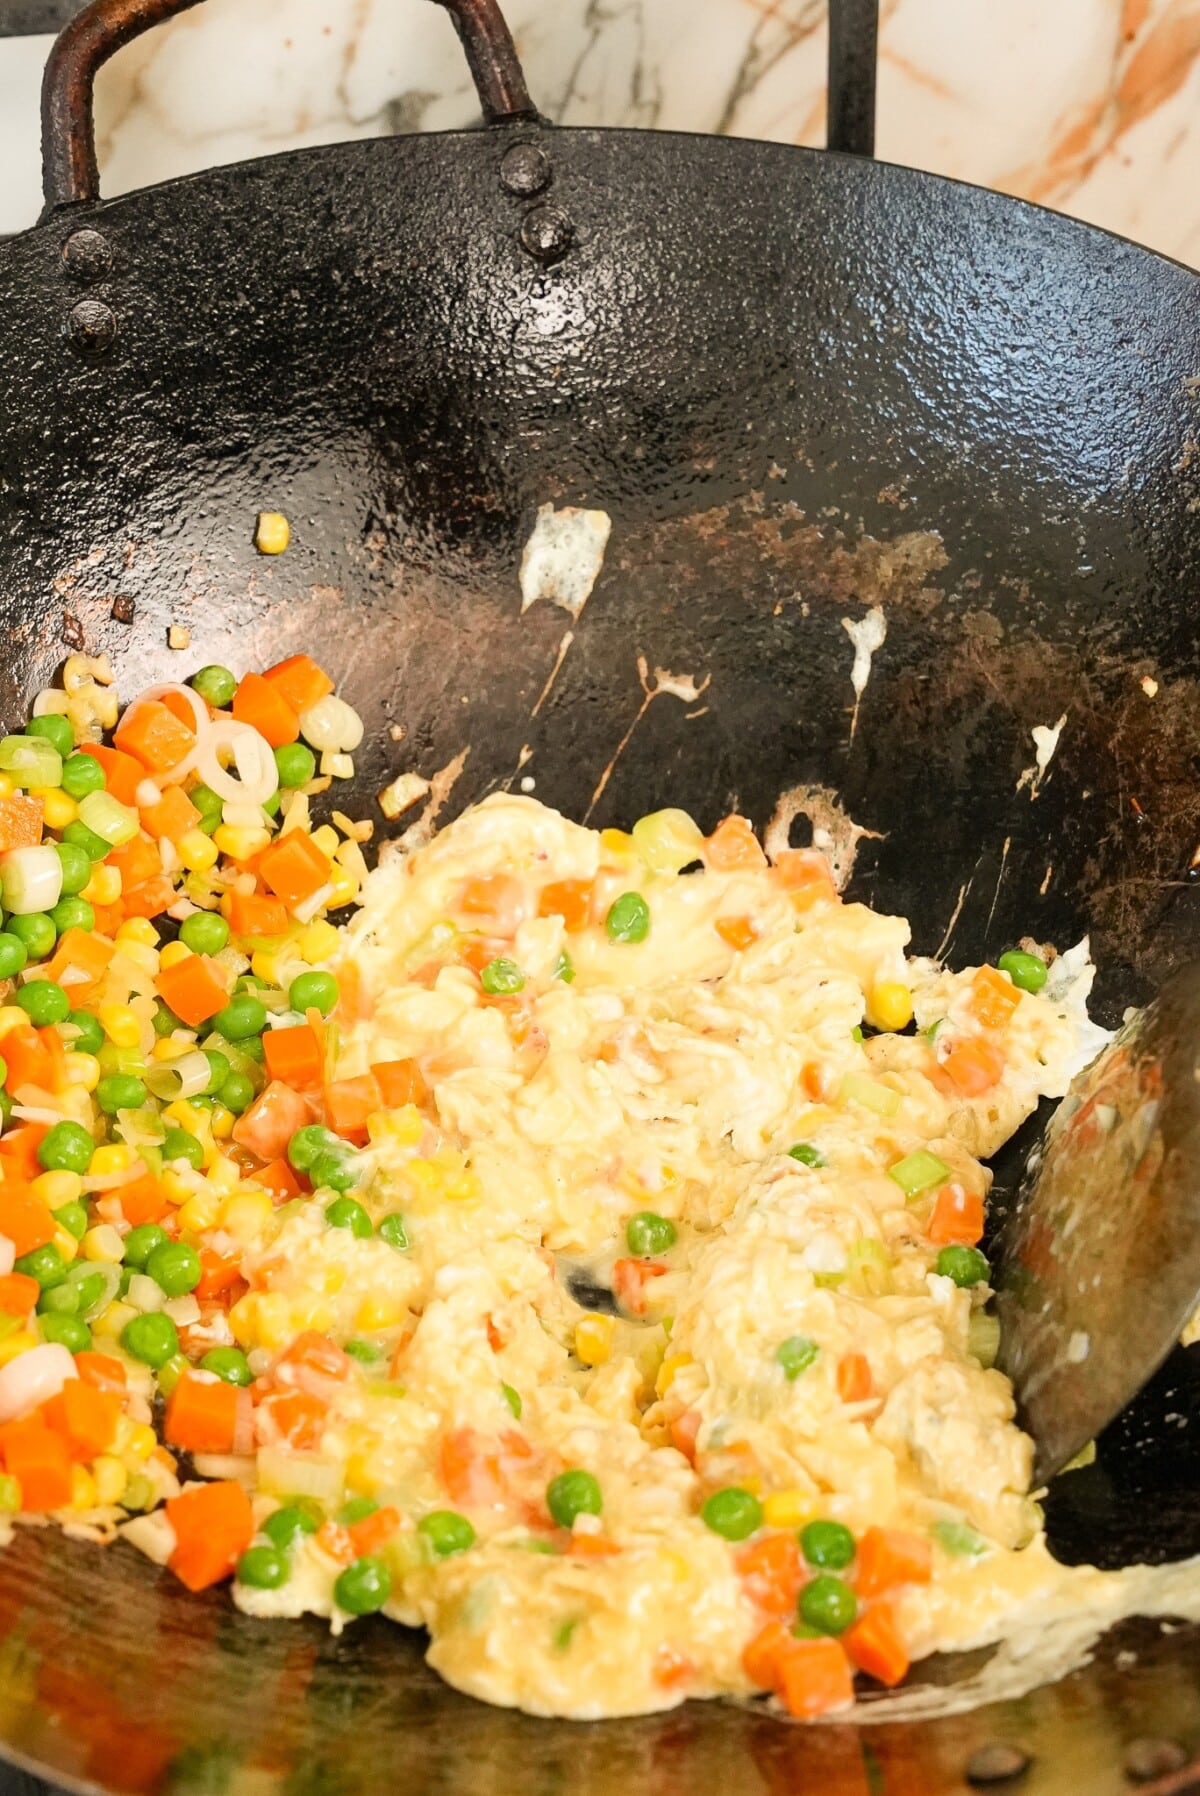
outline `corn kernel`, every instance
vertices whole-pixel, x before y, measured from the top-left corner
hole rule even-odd
[[[367,1119],[367,1131],[369,1140],[374,1143],[384,1138],[406,1146],[415,1145],[420,1138],[425,1126],[422,1117],[414,1105],[408,1104],[394,1111],[383,1111],[371,1113]]]
[[[90,903],[101,905],[112,905],[120,898],[122,889],[121,874],[117,868],[101,865],[94,865],[89,880],[82,890],[81,895]]]
[[[373,1297],[362,1300],[355,1318],[355,1328],[365,1332],[396,1328],[405,1320],[406,1310],[404,1305],[386,1298]]]
[[[134,918],[125,921],[118,927],[114,940],[120,944],[134,943],[153,948],[159,945],[159,934],[150,919]]]
[[[184,1205],[193,1195],[192,1188],[180,1173],[169,1168],[161,1174],[160,1185],[165,1197],[171,1202],[177,1205]]]
[[[164,945],[159,952],[159,966],[161,970],[167,970],[192,957],[192,951],[182,942],[176,941]]]
[[[93,1335],[106,1338],[118,1338],[126,1324],[140,1313],[131,1305],[119,1300],[111,1303],[91,1324]]]
[[[77,819],[78,812],[76,801],[59,788],[43,792],[43,822],[49,829],[62,830]]]
[[[682,1367],[692,1363],[692,1356],[684,1351],[666,1355],[660,1367],[655,1384],[656,1393],[660,1397],[664,1396],[673,1383],[677,1374]]]
[[[54,1170],[41,1173],[31,1181],[30,1191],[51,1210],[56,1210],[68,1204],[78,1201],[82,1193],[82,1179],[79,1174],[65,1170]]]
[[[819,1503],[812,1494],[796,1489],[787,1489],[770,1493],[763,1501],[763,1518],[768,1526],[778,1528],[800,1528],[819,1515]]]
[[[133,1048],[141,1043],[141,1025],[136,1015],[128,1005],[101,1003],[97,1010],[97,1018],[109,1039],[116,1047]]]
[[[0,1342],[0,1365],[4,1365],[25,1351],[39,1344],[31,1330],[22,1329]]]
[[[127,1451],[135,1459],[143,1462],[149,1458],[158,1443],[153,1429],[146,1423],[133,1423],[129,1433]]]
[[[601,833],[601,846],[608,858],[627,861],[637,858],[637,848],[633,837],[630,833],[614,828],[606,828]]]
[[[121,954],[130,962],[141,970],[152,974],[157,973],[160,964],[158,950],[137,942],[121,943]]]
[[[268,1194],[252,1187],[234,1194],[224,1202],[221,1212],[221,1227],[243,1244],[249,1244],[258,1238],[271,1219],[274,1206]]]
[[[913,1017],[912,993],[906,984],[898,982],[885,982],[872,989],[868,1005],[869,1019],[875,1027],[888,1032],[894,1032],[904,1029]]]
[[[215,1102],[210,1115],[211,1128],[214,1140],[225,1140],[231,1137],[235,1121],[234,1114],[221,1104]]]
[[[55,1228],[52,1239],[53,1245],[57,1248],[62,1259],[68,1262],[75,1259],[79,1251],[79,1240],[68,1230],[60,1225]]]
[[[113,1454],[100,1455],[94,1462],[93,1467],[97,1501],[103,1506],[118,1503],[126,1487],[128,1472],[123,1462]]]
[[[290,525],[285,515],[279,512],[266,511],[258,513],[254,542],[260,554],[275,555],[285,552],[290,543]]]
[[[12,797],[16,789],[15,781],[9,774],[0,774],[0,799]]]
[[[106,1223],[94,1226],[85,1233],[81,1243],[83,1258],[91,1262],[102,1264],[119,1264],[124,1258],[123,1238],[114,1226]]]
[[[27,1025],[29,1020],[24,1010],[14,1005],[0,1006],[0,1040],[12,1030],[23,1025]]]
[[[228,1194],[236,1191],[241,1182],[242,1176],[240,1168],[232,1161],[218,1152],[207,1170],[208,1180],[215,1190]]]
[[[318,964],[330,958],[338,949],[341,934],[335,927],[322,919],[314,922],[306,927],[297,938],[296,947],[299,954],[310,965]]]
[[[313,831],[311,836],[312,844],[332,859],[340,844],[340,838],[332,826],[325,824]]]
[[[215,866],[219,857],[219,850],[212,838],[196,828],[183,834],[176,846],[184,867],[194,873],[207,872]]]
[[[254,951],[251,956],[251,972],[271,985],[286,989],[290,984],[289,967],[291,973],[299,971],[287,946],[279,945],[267,949],[261,948]]]
[[[247,1293],[233,1304],[228,1313],[228,1320],[236,1341],[245,1350],[258,1344],[258,1312],[261,1297],[266,1294]]]
[[[215,848],[221,853],[238,862],[249,860],[267,846],[270,840],[270,832],[264,828],[249,827],[221,824],[214,830],[211,840]]]
[[[157,1038],[151,1049],[150,1059],[159,1063],[168,1063],[178,1058],[184,1053],[190,1051],[190,1045],[171,1036]]]
[[[86,1093],[93,1093],[100,1080],[101,1072],[99,1062],[94,1055],[76,1050],[70,1054],[67,1063],[67,1076],[70,1082]]]
[[[359,882],[345,870],[335,864],[330,880],[331,891],[326,903],[329,909],[337,909],[356,901],[360,892]]]
[[[87,1511],[97,1507],[98,1498],[96,1482],[92,1475],[81,1465],[76,1464],[71,1467],[71,1486],[70,1507],[77,1511]]]
[[[576,1356],[585,1366],[596,1366],[607,1362],[611,1355],[614,1324],[611,1317],[599,1314],[585,1316],[576,1324],[574,1332],[574,1351]]]
[[[174,1125],[199,1138],[203,1127],[203,1113],[192,1107],[186,1100],[176,1099],[164,1107],[162,1115]]]
[[[134,1159],[133,1150],[124,1144],[105,1144],[95,1149],[89,1170],[92,1175],[99,1177],[106,1177],[112,1174],[127,1172],[132,1166]]]
[[[215,1195],[207,1193],[192,1193],[179,1209],[180,1226],[193,1233],[201,1233],[216,1226],[220,1211],[220,1201]]]

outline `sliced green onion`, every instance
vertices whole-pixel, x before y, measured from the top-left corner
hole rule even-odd
[[[123,845],[137,835],[140,825],[138,814],[122,804],[106,791],[97,791],[86,795],[78,804],[78,819],[91,831],[114,847]]]
[[[842,1078],[837,1097],[842,1102],[851,1101],[882,1116],[889,1117],[895,1114],[900,1104],[902,1094],[860,1073],[848,1072]]]
[[[909,1200],[931,1186],[945,1182],[950,1177],[950,1168],[939,1158],[927,1150],[921,1149],[903,1158],[888,1169],[888,1175],[900,1188]]]
[[[991,1369],[995,1364],[998,1356],[1000,1341],[1000,1324],[998,1318],[981,1310],[972,1312],[968,1322],[968,1353],[986,1369]]]
[[[5,910],[16,917],[48,912],[60,900],[63,875],[62,865],[53,843],[14,848],[0,858],[0,886]]]
[[[17,783],[26,787],[56,787],[60,785],[62,774],[62,758],[51,742],[42,737],[19,734],[0,739],[0,770],[13,776]]]
[[[883,1241],[869,1238],[858,1241],[849,1249],[847,1257],[847,1280],[851,1288],[861,1295],[884,1295],[890,1290],[892,1261]]]

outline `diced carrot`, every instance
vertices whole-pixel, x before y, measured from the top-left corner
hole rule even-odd
[[[464,882],[458,901],[458,909],[467,916],[478,919],[485,933],[510,941],[531,910],[524,882],[509,875],[493,874],[470,878]]]
[[[367,1117],[381,1107],[380,1093],[374,1077],[369,1074],[329,1084],[325,1090],[325,1116],[328,1127],[345,1139],[360,1141],[367,1139]]]
[[[258,871],[265,884],[284,904],[293,909],[310,899],[330,881],[333,863],[311,838],[297,829],[273,841],[258,857]]]
[[[46,971],[49,978],[59,982],[72,970],[86,975],[87,983],[94,983],[103,976],[115,952],[114,945],[102,937],[78,927],[71,927],[60,937],[53,959],[47,964]],[[81,981],[68,979],[68,985],[78,985]]]
[[[265,1031],[262,1039],[265,1066],[270,1079],[280,1081],[298,1091],[320,1086],[324,1064],[323,1046],[313,1029],[306,1023],[296,1026]]]
[[[800,1081],[805,1094],[815,1103],[822,1103],[830,1100],[834,1094],[834,1079],[829,1070],[819,1062],[806,1062],[801,1070]]]
[[[32,1026],[19,1024],[0,1039],[0,1056],[7,1070],[6,1088],[10,1096],[16,1096],[25,1085],[35,1086],[42,1090],[50,1091],[53,1074],[53,1063],[39,1035]],[[5,1148],[11,1150],[10,1140],[6,1139]]]
[[[232,1450],[237,1423],[239,1396],[237,1387],[220,1379],[207,1380],[185,1371],[179,1376],[167,1403],[164,1425],[164,1437],[168,1444],[193,1453],[227,1453]]]
[[[121,895],[120,910],[124,919],[137,918],[156,918],[171,907],[178,896],[169,877],[159,874]]]
[[[274,665],[264,672],[263,679],[277,691],[293,712],[298,715],[309,709],[321,699],[334,691],[334,681],[307,654],[297,654]]]
[[[12,1129],[0,1139],[0,1178],[7,1177],[18,1182],[30,1181],[41,1173],[38,1150],[48,1131],[48,1125],[27,1123]],[[10,1077],[9,1091],[14,1090]]]
[[[288,909],[280,899],[259,893],[243,893],[235,890],[226,894],[221,903],[221,908],[234,934],[243,937],[273,938],[285,933],[289,925]]]
[[[293,1134],[313,1120],[314,1110],[303,1096],[279,1081],[273,1079],[237,1121],[232,1131],[233,1139],[266,1163],[283,1157]]]
[[[455,958],[478,975],[490,961],[507,952],[509,944],[505,939],[473,932],[462,936],[457,946]]]
[[[589,925],[594,891],[594,881],[575,879],[552,882],[543,887],[538,897],[538,916],[560,916],[565,930],[570,933],[578,933]]]
[[[841,1638],[849,1657],[858,1668],[890,1688],[901,1682],[909,1669],[910,1659],[891,1603],[877,1602],[868,1606],[858,1620]]]
[[[828,862],[822,852],[811,849],[783,850],[775,861],[775,872],[782,887],[788,892],[794,907],[803,911],[818,902],[840,902],[840,896],[835,885]]]
[[[942,1069],[962,1095],[968,1097],[980,1096],[992,1088],[1002,1078],[1005,1068],[1005,1056],[996,1044],[981,1037],[967,1037],[954,1044],[941,1063]]]
[[[32,1416],[0,1427],[0,1450],[8,1473],[17,1479],[21,1489],[22,1509],[29,1511],[53,1510],[67,1506],[71,1497],[71,1464],[66,1442],[46,1425],[40,1417]]]
[[[257,673],[251,672],[242,677],[233,697],[232,710],[235,719],[257,730],[274,749],[296,741],[299,735],[299,720],[297,711],[289,704],[280,689]]]
[[[612,1271],[612,1283],[614,1294],[625,1309],[636,1315],[644,1314],[647,1305],[649,1285],[651,1281],[666,1274],[670,1268],[659,1262],[641,1259],[624,1258],[615,1262]]]
[[[605,1558],[618,1555],[622,1550],[617,1543],[602,1535],[576,1532],[572,1536],[567,1548],[568,1555],[577,1558]]]
[[[785,1617],[793,1616],[803,1573],[803,1568],[796,1536],[791,1531],[764,1535],[740,1551],[736,1557],[737,1568],[747,1594],[754,1603],[769,1614]]]
[[[705,843],[704,858],[706,865],[713,870],[726,871],[761,868],[767,865],[766,856],[747,819],[735,813],[725,818]]]
[[[17,1259],[52,1240],[57,1226],[47,1205],[21,1181],[6,1177],[0,1184],[0,1234],[12,1241]]]
[[[165,1508],[177,1542],[169,1564],[189,1590],[200,1591],[231,1575],[237,1560],[253,1538],[254,1519],[249,1497],[241,1485],[232,1479],[197,1486],[167,1500]]]
[[[123,1217],[133,1227],[152,1222],[160,1222],[172,1207],[159,1179],[148,1169],[138,1178],[117,1188],[113,1194],[119,1203]]]
[[[136,809],[136,793],[138,787],[146,777],[145,767],[138,759],[115,748],[86,743],[80,745],[80,752],[90,755],[99,762],[105,774],[106,790],[121,803]]]
[[[671,1444],[690,1462],[694,1463],[698,1433],[702,1420],[701,1413],[697,1410],[687,1410],[672,1420],[668,1429]]]
[[[320,1399],[303,1391],[290,1391],[269,1396],[260,1408],[268,1416],[279,1439],[288,1446],[298,1451],[315,1451],[320,1448],[327,1423],[328,1408]]]
[[[999,1031],[1006,1027],[1021,999],[1021,993],[1004,974],[989,966],[984,966],[977,971],[972,981],[970,998],[967,1005],[968,1011],[983,1028]]]
[[[141,807],[140,816],[143,828],[156,840],[165,838],[175,843],[199,824],[201,813],[178,784],[167,789],[156,803]]]
[[[120,899],[113,905],[93,904],[96,933],[111,938],[125,918]]]
[[[907,1584],[928,1583],[932,1575],[932,1547],[925,1537],[902,1530],[871,1526],[861,1536],[858,1547],[855,1583],[859,1595],[864,1598],[873,1597]]]
[[[42,1291],[38,1280],[28,1275],[12,1272],[0,1277],[0,1311],[9,1316],[26,1317],[34,1308]],[[3,1187],[0,1187],[0,1199],[3,1195]]]
[[[428,1090],[416,1060],[404,1059],[372,1064],[370,1070],[378,1086],[382,1105],[387,1108],[398,1108],[408,1104],[421,1105],[428,1097]]]
[[[75,1364],[80,1380],[99,1391],[112,1393],[122,1401],[127,1388],[127,1379],[124,1365],[118,1359],[88,1349],[75,1355]]]
[[[740,916],[717,918],[715,925],[718,935],[734,950],[744,950],[753,944],[759,937],[759,931],[750,917]]]
[[[66,1049],[55,1025],[44,1025],[37,1030],[51,1064],[50,1091],[57,1093],[63,1092],[69,1082]]]
[[[331,1521],[326,1521],[318,1529],[314,1537],[316,1543],[327,1556],[339,1564],[346,1565],[352,1563],[356,1555],[354,1546],[347,1529]]]
[[[656,1652],[651,1673],[653,1680],[658,1687],[665,1690],[683,1689],[695,1677],[696,1669],[694,1662],[685,1655],[668,1646],[663,1646]]]
[[[199,1253],[201,1268],[201,1276],[195,1288],[195,1295],[200,1301],[211,1300],[220,1296],[242,1280],[240,1256],[225,1257],[209,1246],[200,1246]]]
[[[393,1506],[385,1505],[361,1520],[348,1526],[346,1530],[357,1557],[376,1554],[397,1532],[401,1523],[400,1513]]]
[[[984,1233],[984,1210],[982,1197],[956,1183],[950,1183],[938,1192],[928,1226],[928,1239],[935,1245],[955,1244],[975,1245]]]
[[[772,1620],[762,1627],[743,1650],[742,1665],[751,1682],[763,1689],[770,1690],[777,1689],[781,1659],[793,1642],[793,1637],[781,1620]]]
[[[229,983],[226,971],[206,955],[192,954],[168,967],[160,969],[156,977],[156,988],[165,1005],[189,1027],[196,1028],[223,1009],[228,1002]]]
[[[874,1395],[873,1380],[869,1363],[863,1353],[851,1352],[842,1356],[837,1366],[836,1381],[838,1394],[842,1401],[849,1404],[867,1400]]]
[[[162,873],[162,858],[156,843],[142,830],[122,846],[111,851],[106,862],[120,873],[122,894],[130,891]]]
[[[114,742],[119,750],[137,759],[152,773],[165,773],[176,767],[195,746],[195,730],[186,724],[169,708],[157,700],[143,699],[126,708],[114,734]]]
[[[43,829],[43,799],[17,793],[0,800],[0,853],[27,846],[41,844]]]
[[[249,1175],[250,1182],[257,1184],[279,1202],[285,1202],[300,1194],[302,1186],[286,1158],[279,1157]]]
[[[790,1715],[796,1718],[812,1718],[849,1705],[854,1699],[853,1673],[844,1648],[837,1639],[824,1637],[816,1639],[794,1639],[781,1656],[778,1674],[779,1692]]]
[[[47,1424],[64,1439],[73,1458],[89,1462],[109,1449],[116,1433],[122,1406],[119,1398],[111,1392],[98,1389],[79,1378],[67,1380],[58,1394],[42,1406],[42,1414]]]
[[[349,1377],[353,1362],[339,1346],[318,1330],[307,1329],[298,1334],[278,1357],[273,1372],[280,1383],[294,1382],[297,1375],[313,1374],[326,1378],[343,1381]]]
[[[439,1456],[440,1479],[452,1501],[461,1506],[476,1508],[496,1508],[506,1500],[506,1487],[500,1465],[499,1443],[469,1427],[450,1430],[443,1436]]]

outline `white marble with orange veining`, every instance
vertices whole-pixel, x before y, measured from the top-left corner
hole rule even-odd
[[[1040,200],[1195,264],[1200,255],[1200,0],[883,0],[878,146],[881,156]],[[103,189],[110,194],[208,166],[285,149],[396,130],[437,129],[471,122],[478,110],[448,17],[424,0],[209,0],[114,58],[98,82],[97,117]],[[508,0],[507,10],[536,103],[556,121],[725,132],[812,144],[823,136],[824,0]],[[0,231],[30,223],[37,212],[36,82],[48,39],[0,41]]]

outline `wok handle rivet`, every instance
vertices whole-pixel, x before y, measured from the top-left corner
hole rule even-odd
[[[67,333],[72,343],[81,354],[92,356],[104,354],[110,349],[117,334],[117,319],[111,308],[102,302],[91,300],[82,300],[73,307],[67,318]]]
[[[61,253],[65,271],[70,278],[81,281],[99,280],[107,276],[112,266],[112,253],[108,242],[100,232],[90,228],[82,228],[72,232],[63,244]]]
[[[505,152],[500,165],[500,181],[503,188],[511,195],[528,198],[542,192],[549,184],[551,177],[551,165],[546,152],[534,143],[524,141],[512,144]]]
[[[549,205],[541,205],[529,210],[521,226],[521,243],[530,256],[547,266],[559,261],[567,253],[575,239],[575,227],[569,216],[559,208]]]
[[[976,1786],[989,1786],[1013,1782],[1024,1775],[1032,1763],[1032,1755],[1019,1745],[1001,1741],[993,1741],[985,1744],[975,1750],[968,1759],[965,1773],[967,1782]]]

